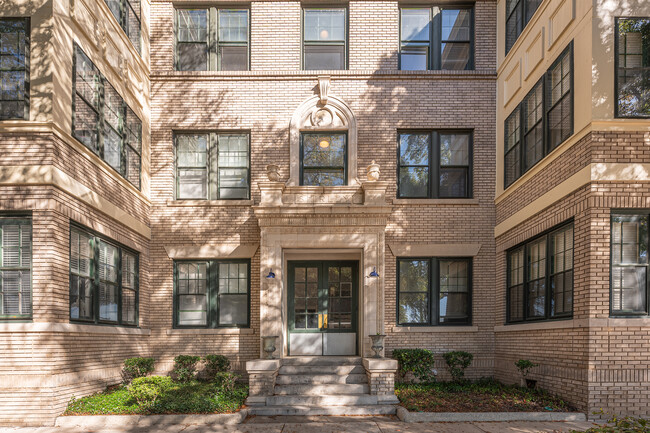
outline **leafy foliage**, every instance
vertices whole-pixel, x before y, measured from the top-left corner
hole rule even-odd
[[[230,362],[227,357],[222,355],[210,354],[204,357],[205,365],[205,376],[208,381],[212,381],[218,373],[230,371]]]
[[[200,361],[201,357],[192,355],[179,355],[174,358],[174,366],[172,372],[172,376],[176,382],[186,383],[194,379],[196,371],[196,364]]]
[[[525,378],[529,373],[531,369],[538,366],[540,364],[536,364],[529,360],[521,359],[514,363],[517,368],[520,372],[523,378]]]
[[[153,406],[159,398],[162,395],[172,387],[172,379],[166,376],[151,376],[147,377],[142,377],[134,379],[128,389],[130,395],[138,404],[142,408],[149,408]]]
[[[138,404],[129,394],[127,386],[121,384],[119,387],[86,397],[78,399],[73,396],[70,401],[64,415],[82,415],[80,414],[94,415],[114,413],[127,414],[137,414],[140,410]]]
[[[234,391],[237,379],[241,376],[230,372],[225,372],[223,371],[215,373],[213,380],[214,385],[217,392],[224,392],[228,393]]]
[[[402,406],[411,411],[442,412],[534,412],[545,411],[566,412],[574,409],[565,401],[542,390],[522,388],[514,385],[505,385],[493,379],[482,379],[475,382],[440,382],[425,384],[416,384],[396,383],[396,394]]]
[[[469,367],[473,359],[473,355],[470,353],[462,351],[452,351],[446,353],[442,355],[447,365],[449,371],[451,375],[454,382],[459,382],[463,380],[464,376],[464,372],[467,367]]]
[[[142,377],[146,376],[154,371],[155,358],[137,357],[125,359],[124,364],[122,372],[122,376],[126,384],[130,383],[133,379]]]
[[[606,425],[590,428],[583,433],[650,433],[650,420],[640,418],[626,417],[618,417],[615,415],[611,415],[608,420]],[[595,414],[608,415],[602,410]],[[578,433],[578,431],[572,430],[571,433]]]
[[[398,369],[401,379],[404,380],[406,375],[410,372],[420,382],[424,383],[436,381],[433,371],[435,359],[434,360],[434,355],[431,351],[424,349],[394,349],[391,356],[398,361]]]

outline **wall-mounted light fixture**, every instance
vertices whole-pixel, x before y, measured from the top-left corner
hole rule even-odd
[[[374,278],[378,278],[379,276],[379,275],[376,270],[376,267],[373,267],[373,269],[371,273],[370,272],[369,277]]]
[[[265,277],[268,279],[275,279],[276,275],[275,274],[272,270],[273,269],[270,269],[268,275]]]

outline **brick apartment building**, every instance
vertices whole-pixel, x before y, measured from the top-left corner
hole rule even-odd
[[[218,353],[228,356],[237,372],[262,355],[261,336],[278,335],[275,357],[322,356],[369,357],[372,353],[369,334],[386,333],[386,356],[395,348],[428,348],[436,353],[462,349],[475,354],[469,377],[492,376],[509,383],[519,381],[513,362],[524,357],[540,364],[531,374],[540,386],[569,400],[581,410],[650,415],[650,291],[647,273],[650,206],[650,3],[642,1],[536,0],[416,1],[376,0],[322,1],[15,0],[0,7],[0,425],[50,425],[72,396],[81,397],[118,382],[125,357],[155,356],[160,374],[170,370],[174,355]]]

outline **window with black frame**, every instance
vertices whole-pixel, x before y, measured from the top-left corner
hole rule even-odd
[[[646,316],[650,313],[648,279],[648,217],[648,213],[634,213],[622,212],[612,214],[611,219],[611,293],[610,310],[612,316]]]
[[[617,100],[616,117],[645,118],[650,117],[650,17],[642,18],[626,18],[618,17],[616,21],[616,43],[615,47],[616,85]]]
[[[14,215],[16,216],[0,216],[0,320],[25,319],[32,319],[32,283],[31,279],[32,259],[32,222],[30,217]]]
[[[248,199],[250,195],[250,150],[249,135],[245,133],[222,133],[175,133],[176,171],[176,199],[216,200],[239,199]]]
[[[471,271],[472,261],[468,258],[398,258],[397,263],[398,270],[397,319],[398,325],[415,326],[460,325],[471,325]]]
[[[183,71],[204,71],[211,70],[236,71],[249,69],[249,53],[248,49],[249,31],[249,9],[219,9],[215,7],[198,9],[176,9],[176,70]]]
[[[72,126],[72,135],[106,162],[139,190],[140,184],[142,137],[142,122],[126,103],[117,91],[99,71],[82,50],[75,44],[73,87],[74,92]]]
[[[303,8],[303,70],[343,70],[347,68],[347,8]]]
[[[178,261],[174,263],[175,283],[174,308],[174,323],[176,327],[203,327],[208,328],[231,327],[248,327],[250,314],[249,309],[250,287],[250,260],[206,260],[204,261]]]
[[[111,12],[116,19],[135,48],[138,53],[141,53],[141,4],[140,0],[105,0]]]
[[[529,170],[554,149],[569,138],[573,133],[573,118],[574,114],[573,99],[573,42],[567,47],[530,91],[504,121],[504,186],[507,187]]]
[[[543,0],[506,0],[506,47],[505,52],[507,54],[515,43],[525,27],[541,4]]]
[[[343,133],[334,133],[323,132],[319,133],[301,133],[301,158],[300,185],[325,186],[339,186],[347,184],[347,135]]]
[[[468,132],[446,131],[403,131],[398,134],[399,143],[398,188],[398,198],[470,198],[472,193],[471,176],[471,162],[472,134]]]
[[[458,70],[473,69],[473,8],[469,6],[438,6],[431,8],[401,8],[400,39],[400,70],[425,70],[429,69],[440,70]]]
[[[29,66],[30,22],[29,18],[0,18],[0,120],[19,119],[29,120]]]
[[[138,254],[121,245],[80,227],[72,226],[70,230],[70,320],[93,323],[138,326]]]
[[[547,320],[572,317],[573,306],[573,224],[569,223],[528,241],[512,249],[507,252],[507,288],[506,293],[507,303],[506,310],[508,324],[530,320]]]

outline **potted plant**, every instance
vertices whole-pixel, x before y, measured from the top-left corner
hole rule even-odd
[[[375,358],[380,358],[382,357],[381,352],[384,348],[384,338],[387,336],[378,332],[376,333],[376,334],[368,336],[372,339],[372,344],[371,349],[375,352],[374,357]]]
[[[521,380],[520,384],[522,387],[526,387],[533,390],[536,386],[537,381],[533,379],[528,379],[527,376],[532,368],[536,367],[540,364],[536,364],[529,360],[524,359],[520,359],[514,363],[521,375]]]

